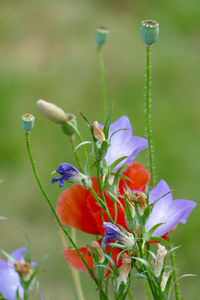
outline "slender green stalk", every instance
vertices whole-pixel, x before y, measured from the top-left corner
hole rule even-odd
[[[74,130],[78,137],[81,144],[83,141],[83,139],[79,131],[76,127],[77,126],[75,126],[71,123],[70,122],[66,122],[67,124],[68,125]],[[88,170],[89,172],[89,164],[87,152],[85,145],[82,146],[83,150],[83,153],[84,159],[87,164]]]
[[[101,47],[99,47],[97,48],[98,58],[99,66],[100,70],[101,82],[101,88],[102,100],[102,104],[103,118],[104,122],[106,121],[107,113],[107,109],[106,96],[105,79],[104,60],[103,62],[102,50]]]
[[[81,173],[82,171],[83,173],[83,169],[81,163],[81,162],[77,153],[75,150],[75,140],[74,135],[70,136],[69,138],[73,152],[74,155],[79,169]]]
[[[129,286],[128,295],[130,300],[134,300],[134,298],[131,290]]]
[[[151,182],[152,188],[154,185],[154,175],[153,156],[152,137],[152,131],[150,117],[150,111],[151,91],[151,64],[150,60],[151,56],[151,48],[150,46],[146,46],[146,91],[145,100],[146,126],[146,131],[148,142],[148,158],[150,171],[151,177]]]
[[[177,300],[181,299],[180,298],[180,296],[179,289],[177,279],[177,274],[175,260],[174,251],[171,251],[170,254],[171,262],[173,269],[174,267],[173,272],[174,284],[175,298]],[[169,250],[172,249],[173,245],[172,244],[171,238],[172,237],[168,236],[169,248]]]
[[[34,174],[39,187],[52,212],[56,219],[60,227],[65,234],[72,245],[80,257],[90,274],[93,279],[98,286],[98,284],[97,280],[95,277],[92,271],[88,265],[84,258],[80,252],[74,241],[71,237],[67,230],[66,230],[64,226],[61,222],[55,210],[40,181],[35,165],[32,155],[31,149],[30,146],[30,132],[26,132],[25,135],[26,141],[26,145],[29,157],[33,171]]]

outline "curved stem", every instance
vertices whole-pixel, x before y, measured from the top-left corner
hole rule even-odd
[[[102,105],[103,117],[104,123],[106,120],[107,111],[106,96],[105,79],[105,74],[103,58],[102,53],[101,47],[99,47],[97,48],[98,58],[99,66],[100,70],[101,82],[101,87],[102,101]]]
[[[56,219],[60,227],[80,257],[90,274],[93,279],[98,286],[98,284],[97,280],[95,277],[92,271],[88,265],[84,258],[80,252],[74,241],[71,237],[67,230],[66,230],[64,226],[61,222],[54,208],[45,191],[40,181],[35,165],[32,155],[30,145],[30,132],[26,132],[25,135],[26,141],[26,145],[29,157],[33,171],[34,174],[39,187],[52,212]]]
[[[152,135],[152,131],[150,117],[150,111],[151,91],[151,65],[150,61],[151,55],[151,50],[150,46],[146,46],[146,91],[145,102],[146,124],[146,131],[148,142],[148,155],[149,165],[151,177],[151,182],[152,188],[154,185],[154,175],[153,156]]]
[[[75,142],[74,135],[70,136],[69,138],[73,152],[74,155],[79,169],[81,173],[82,172],[83,174],[83,169],[81,163],[81,162],[77,153],[75,150]]]
[[[171,251],[170,254],[171,261],[172,267],[175,269],[173,269],[174,285],[175,295],[175,299],[178,300],[180,299],[179,289],[177,279],[177,273],[175,265],[175,260],[174,251]],[[169,250],[172,249],[173,246],[172,245],[171,237],[169,236],[168,235],[169,249]]]

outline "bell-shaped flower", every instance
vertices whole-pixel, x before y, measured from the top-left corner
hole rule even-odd
[[[11,254],[11,255],[15,263],[9,259],[6,263],[4,260],[0,260],[0,292],[3,296],[5,298],[11,300],[17,300],[17,290],[21,299],[24,299],[24,289],[20,282],[20,277],[19,272],[23,277],[26,275],[36,266],[36,264],[32,262],[30,265],[24,261],[24,260],[23,256],[26,250],[26,248],[20,248],[16,250]],[[25,271],[26,269],[26,273],[25,275]]]
[[[126,158],[117,164],[117,166],[112,170],[115,172],[125,165],[130,165],[136,157],[139,152],[144,149],[147,148],[148,144],[147,140],[143,138],[137,136],[133,136],[132,133],[132,128],[129,120],[127,116],[122,116],[116,121],[110,125],[108,138],[110,142],[110,146],[105,157],[108,166],[110,166],[118,159],[126,156]]]
[[[103,241],[105,245],[109,246],[110,244],[108,241],[108,240],[113,239],[121,243],[127,247],[130,248],[134,245],[134,237],[132,233],[126,232],[126,234],[123,232],[115,225],[110,222],[104,222],[103,224],[103,228],[106,229],[106,233],[105,233]]]
[[[151,228],[157,224],[164,223],[154,230],[153,235],[154,236],[160,237],[171,230],[176,224],[181,223],[185,224],[189,215],[193,209],[196,205],[195,201],[181,199],[173,200],[171,191],[169,187],[165,181],[161,180],[152,190],[149,194],[149,205],[154,204],[152,211],[149,217],[145,226],[147,233]]]
[[[64,187],[64,181],[65,181],[69,180],[74,182],[75,183],[81,183],[82,180],[87,178],[85,175],[80,172],[72,165],[68,163],[63,163],[59,165],[56,171],[57,173],[61,175],[61,177],[59,178],[52,178],[51,182],[54,184],[55,182],[60,181],[59,187]]]

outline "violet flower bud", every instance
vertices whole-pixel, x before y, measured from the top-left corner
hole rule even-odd
[[[103,241],[105,245],[109,246],[110,244],[111,243],[107,242],[108,240],[113,239],[120,242],[124,245],[129,248],[131,248],[134,244],[135,243],[133,234],[127,232],[127,234],[126,234],[123,232],[115,225],[110,222],[104,222],[103,224],[103,228],[105,228],[107,232],[105,233]]]

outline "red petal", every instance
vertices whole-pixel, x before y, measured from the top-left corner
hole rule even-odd
[[[120,194],[124,195],[124,189],[125,187],[124,180],[131,190],[137,190],[144,191],[149,177],[149,173],[145,170],[145,166],[142,164],[138,162],[134,162],[133,164],[129,166],[123,174],[124,175],[128,177],[132,180],[132,182],[122,178],[120,179],[119,188]]]
[[[90,191],[79,185],[73,185],[68,189],[63,192],[59,197],[57,205],[56,210],[62,222],[66,225],[77,229],[85,232],[97,235],[100,234],[95,222],[93,216],[90,212],[87,205],[88,197],[91,197]],[[95,201],[94,197],[92,201]]]
[[[83,271],[87,270],[86,266],[85,265],[76,251],[77,250],[67,249],[64,252],[64,256],[70,266],[77,270],[83,270]],[[86,247],[81,247],[83,248],[79,248],[79,250],[83,257],[87,263],[91,270],[93,270],[93,259],[91,255],[87,249]]]

